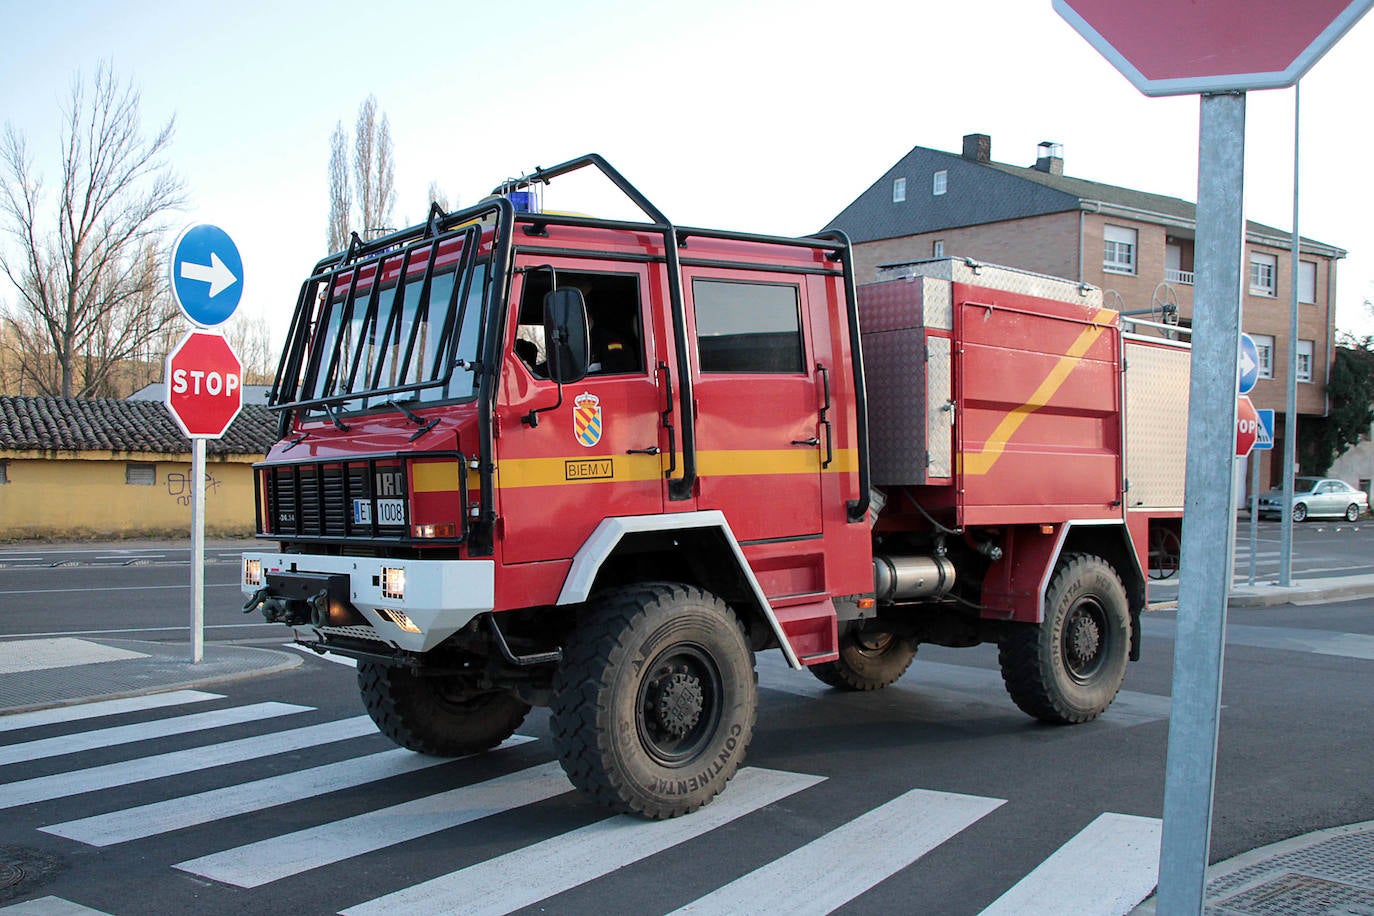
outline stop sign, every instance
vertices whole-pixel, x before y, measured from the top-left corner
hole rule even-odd
[[[183,337],[167,358],[165,403],[181,430],[190,438],[220,438],[240,411],[242,404],[242,365],[226,340],[218,334],[193,330]]]
[[[1257,412],[1248,396],[1242,395],[1237,398],[1237,420],[1235,453],[1237,457],[1247,457],[1254,447],[1258,438],[1259,418]]]
[[[1372,0],[1152,0],[1053,0],[1054,9],[1146,95],[1153,96],[1278,88],[1292,85],[1374,4]]]

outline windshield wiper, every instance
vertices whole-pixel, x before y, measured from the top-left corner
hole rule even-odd
[[[437,416],[426,420],[406,407],[405,403],[389,397],[386,403],[402,412],[409,420],[421,427],[410,437],[410,441],[414,442],[422,435],[434,427],[440,421]]]

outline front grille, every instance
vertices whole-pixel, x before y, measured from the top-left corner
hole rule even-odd
[[[259,481],[266,489],[265,503],[268,515],[264,529],[274,535],[291,537],[354,538],[401,538],[407,534],[407,520],[383,519],[376,506],[373,483],[382,473],[391,481],[401,481],[399,493],[394,482],[390,486],[395,498],[405,501],[403,469],[397,460],[382,465],[377,459],[362,459],[357,461],[289,464],[265,468]]]

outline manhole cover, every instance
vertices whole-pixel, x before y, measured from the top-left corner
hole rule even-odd
[[[0,862],[0,888],[6,888],[11,887],[19,883],[25,878],[26,874],[23,868],[16,864],[4,862]]]
[[[1329,914],[1374,914],[1374,893],[1367,889],[1306,875],[1290,873],[1219,902],[1217,905],[1227,912],[1259,916],[1325,916]]]

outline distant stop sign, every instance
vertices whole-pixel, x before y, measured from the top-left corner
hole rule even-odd
[[[1149,0],[1053,0],[1054,9],[1147,96],[1274,89],[1293,85],[1369,8],[1372,0]]]
[[[1239,457],[1247,457],[1254,447],[1258,438],[1259,426],[1259,419],[1258,414],[1249,397],[1243,395],[1238,397],[1237,408],[1237,421],[1235,454]]]
[[[220,438],[240,411],[242,404],[242,365],[226,340],[218,334],[194,330],[185,336],[167,358],[165,403],[181,430],[190,438]]]

